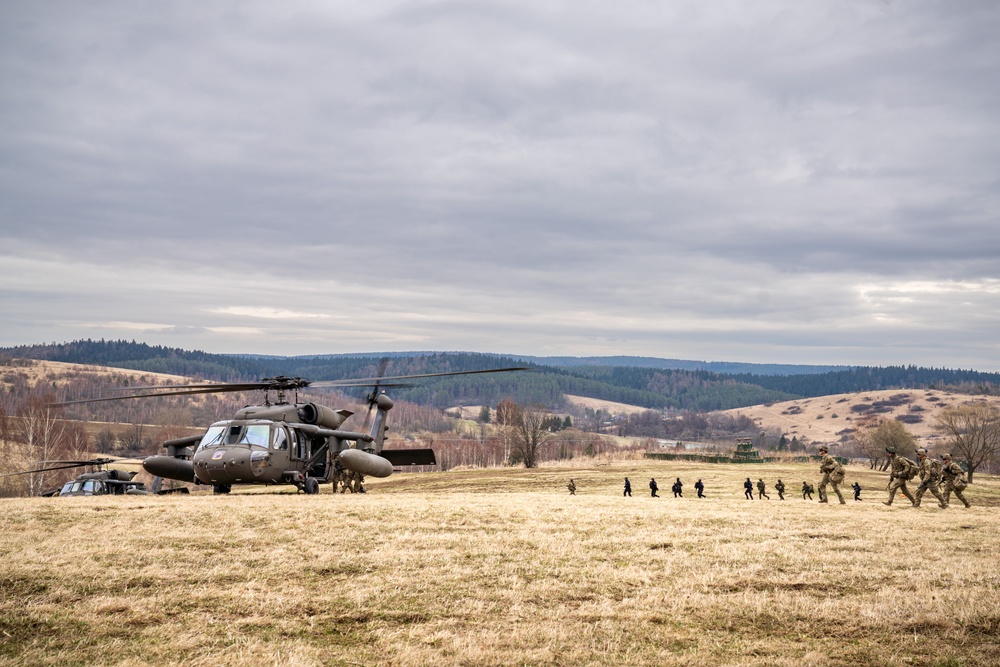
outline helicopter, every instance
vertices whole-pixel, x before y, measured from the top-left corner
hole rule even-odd
[[[142,469],[157,478],[211,486],[216,494],[229,494],[234,485],[292,485],[305,494],[318,494],[320,484],[333,482],[335,493],[339,484],[351,482],[353,491],[362,493],[364,476],[383,478],[391,475],[395,467],[437,465],[433,449],[385,449],[387,417],[394,404],[382,387],[410,386],[401,382],[425,378],[531,370],[521,367],[381,377],[384,362],[378,377],[314,382],[300,378],[279,376],[254,382],[148,386],[130,388],[138,393],[57,403],[63,405],[155,397],[263,390],[266,396],[262,405],[246,405],[230,419],[216,421],[202,434],[169,440],[163,443],[166,453],[142,459]],[[354,412],[309,402],[298,402],[298,390],[306,388],[372,387],[366,398],[368,406],[367,425],[374,409],[375,416],[368,431],[342,431],[341,426]],[[287,392],[294,392],[294,401],[287,400]],[[271,392],[276,392],[276,401],[270,401]]]
[[[140,465],[142,460],[134,459],[106,458],[97,458],[89,460],[73,460],[43,461],[39,463],[45,467],[5,474],[3,477],[71,469],[81,467],[104,467],[100,471],[84,473],[54,489],[41,493],[41,497],[58,497],[112,495],[159,495],[171,493],[189,493],[186,487],[162,489],[162,478],[154,478],[152,489],[147,489],[145,483],[133,479],[139,473],[118,468],[112,468],[109,464],[130,465]]]

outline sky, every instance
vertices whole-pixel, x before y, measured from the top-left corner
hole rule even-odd
[[[631,355],[712,361],[928,366],[1000,372],[1000,2],[953,0],[682,0],[658,2],[316,1],[175,2],[36,0],[0,3],[0,346],[91,339],[123,339],[218,353],[303,354],[428,350],[540,355]]]

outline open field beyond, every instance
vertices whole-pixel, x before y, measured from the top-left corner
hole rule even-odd
[[[1000,480],[980,475],[967,493],[974,507],[938,509],[928,495],[922,508],[882,505],[886,475],[849,467],[847,483],[860,479],[864,502],[822,505],[800,499],[801,480],[817,481],[815,466],[705,466],[660,462],[630,461],[589,468],[549,467],[538,470],[483,470],[396,476],[371,483],[367,495],[308,496],[262,488],[229,496],[0,499],[0,665],[597,665],[1000,665]],[[748,476],[767,480],[772,500],[743,500],[741,481]],[[685,498],[675,500],[667,490],[676,475],[685,481]],[[697,476],[703,476],[709,497],[698,501],[692,487]],[[649,476],[660,481],[662,499],[648,498]],[[782,503],[772,485],[780,475],[790,489]],[[635,498],[621,498],[623,476],[632,478]],[[574,477],[579,495],[569,497],[564,485]]]

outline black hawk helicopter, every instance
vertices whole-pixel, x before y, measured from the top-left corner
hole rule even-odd
[[[163,442],[167,454],[147,457],[142,462],[143,469],[155,477],[212,486],[215,493],[229,493],[233,485],[256,484],[272,485],[289,484],[308,494],[318,494],[320,484],[339,481],[346,476],[353,478],[355,491],[362,490],[361,483],[366,475],[381,478],[391,476],[394,467],[437,464],[433,449],[385,449],[386,419],[394,404],[382,387],[409,386],[401,382],[425,378],[531,370],[525,366],[499,369],[448,372],[385,377],[381,377],[313,382],[304,379],[280,376],[255,382],[148,386],[130,388],[141,393],[58,403],[62,405],[156,397],[264,390],[264,405],[249,405],[239,410],[233,418],[212,423],[205,433]],[[341,426],[354,412],[309,402],[298,403],[298,389],[372,387],[366,399],[369,407],[366,425],[375,409],[375,416],[367,433],[341,430]],[[295,392],[294,402],[286,401],[286,392]],[[276,400],[272,403],[269,396],[276,391]]]
[[[37,462],[41,467],[0,475],[4,477],[72,469],[82,467],[104,468],[97,471],[84,473],[56,488],[40,493],[42,497],[94,496],[101,495],[145,495],[175,493],[187,493],[188,489],[184,487],[173,489],[162,489],[162,478],[155,478],[152,489],[147,489],[143,482],[134,479],[138,472],[111,467],[112,464],[119,465],[138,466],[142,464],[142,459],[104,458],[96,458],[88,460],[58,460]]]

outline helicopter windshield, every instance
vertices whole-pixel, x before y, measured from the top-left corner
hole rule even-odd
[[[208,447],[219,445],[226,430],[225,426],[218,426],[212,425],[203,437],[198,447],[199,450]]]
[[[247,426],[240,440],[240,444],[247,444],[264,447],[266,448],[269,444],[270,434],[270,428],[268,424],[252,424]]]

